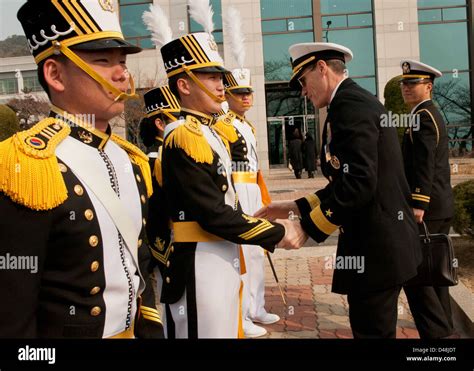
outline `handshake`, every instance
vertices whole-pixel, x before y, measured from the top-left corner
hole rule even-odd
[[[302,227],[298,217],[299,215],[299,209],[294,201],[282,201],[280,202],[273,202],[257,211],[254,215],[255,217],[264,218],[270,221],[273,221],[284,226],[285,230],[285,234],[282,240],[277,244],[276,248],[293,249],[299,249],[306,241],[308,237]]]

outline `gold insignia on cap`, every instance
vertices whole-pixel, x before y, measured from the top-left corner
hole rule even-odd
[[[214,51],[218,51],[218,48],[216,43],[213,37],[211,35],[209,38],[209,45],[210,49]]]
[[[239,76],[241,80],[244,80],[246,77],[245,71],[240,71],[240,72]]]
[[[330,163],[333,168],[337,170],[340,168],[340,163],[339,159],[335,156],[333,155],[330,160]]]
[[[406,62],[405,61],[402,65],[402,68],[403,74],[409,74],[411,72],[411,68],[410,63]]]
[[[99,0],[99,3],[103,10],[111,12],[114,12],[114,4],[113,0]]]

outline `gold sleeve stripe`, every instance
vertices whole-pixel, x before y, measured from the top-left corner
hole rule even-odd
[[[429,203],[430,201],[430,197],[417,194],[412,194],[412,199],[414,200],[421,201]]]
[[[157,309],[151,307],[141,306],[140,309],[142,312],[151,315],[155,315],[159,317],[159,314]]]
[[[308,194],[310,195],[305,196],[305,198],[309,204],[312,211],[314,209],[321,203],[319,198],[317,195],[313,194]]]
[[[324,233],[328,235],[331,235],[338,227],[338,226],[330,222],[324,215],[322,211],[320,206],[317,206],[316,208],[311,211],[310,215],[311,219],[318,229],[319,229]]]
[[[264,232],[269,229],[273,228],[273,225],[269,222],[265,220],[260,224],[252,229],[238,236],[246,240],[248,240]]]
[[[144,314],[143,313],[143,318],[148,320],[160,323],[162,323],[160,318],[158,317],[151,316]]]

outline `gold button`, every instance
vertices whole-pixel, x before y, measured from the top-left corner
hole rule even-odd
[[[87,209],[84,213],[85,218],[89,221],[90,221],[94,218],[94,214],[92,210],[91,209]]]
[[[227,175],[225,171],[224,173],[223,171],[222,176],[226,177]]]
[[[242,144],[245,144],[246,143],[245,140],[242,140]]]
[[[99,240],[97,236],[95,235],[91,235],[89,239],[89,243],[91,247],[96,247],[98,244]]]
[[[170,250],[173,254],[174,250],[174,245],[172,245],[170,249]]]
[[[166,262],[166,266],[169,268],[170,265],[170,261],[169,260]]]
[[[243,151],[245,151],[246,153],[247,149],[246,146],[245,148],[244,146]]]
[[[91,309],[90,313],[92,316],[96,316],[100,315],[101,312],[101,308],[97,306],[96,306]]]
[[[98,261],[93,261],[91,265],[91,270],[92,272],[96,272],[99,268],[99,264],[100,265]]]
[[[65,165],[61,163],[59,163],[59,168],[61,172],[65,173],[67,172],[67,168],[66,165]]]
[[[139,182],[141,182],[141,178],[140,175],[137,174],[136,176],[136,180]]]
[[[74,191],[78,196],[82,196],[84,192],[83,187],[79,185],[75,185],[74,187]]]
[[[238,134],[238,137],[241,137],[241,134]]]
[[[143,222],[144,227],[146,224],[146,220],[144,217],[143,220],[142,219]]]
[[[146,199],[144,195],[143,195],[141,195],[141,201],[144,205],[146,201]]]
[[[169,284],[171,280],[170,277],[166,277],[166,283],[168,283]]]
[[[90,291],[90,295],[95,295],[100,292],[101,288],[100,290],[100,287],[96,286],[97,287],[93,287]]]
[[[222,190],[224,193],[227,189],[227,185],[224,184],[221,189],[222,189]]]
[[[142,239],[139,239],[138,242],[138,247],[141,247],[142,243]]]

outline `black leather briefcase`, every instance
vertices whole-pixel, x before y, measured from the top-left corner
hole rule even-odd
[[[454,252],[451,238],[445,234],[429,234],[426,224],[423,222],[425,234],[420,235],[420,242],[422,249],[423,258],[422,262],[418,268],[418,275],[406,282],[404,286],[454,286],[458,284],[458,263],[454,256]]]

